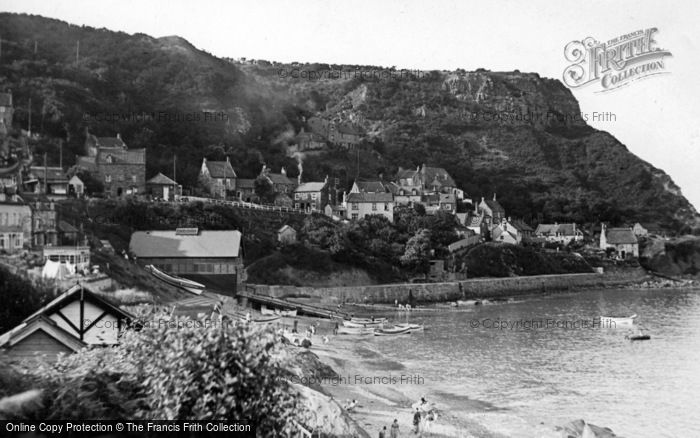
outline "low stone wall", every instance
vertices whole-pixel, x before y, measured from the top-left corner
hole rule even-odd
[[[307,287],[267,285],[249,285],[259,294],[279,298],[312,298],[326,304],[336,304],[341,302],[372,303],[394,303],[395,300],[401,303],[409,302],[409,293],[416,301],[425,302],[453,301],[461,299],[493,298],[542,293],[560,292],[581,288],[589,288],[619,285],[643,281],[646,277],[646,272],[641,269],[611,273],[592,273],[473,279],[456,282],[413,284],[392,284],[361,286],[331,287]]]

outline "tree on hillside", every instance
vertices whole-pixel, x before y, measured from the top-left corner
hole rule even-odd
[[[35,286],[23,278],[13,274],[4,268],[0,268],[0,297],[2,297],[2,304],[0,307],[0,334],[5,333],[19,324],[22,320],[36,311],[53,298],[53,292],[49,287],[43,286]]]
[[[421,229],[414,236],[409,239],[405,247],[405,251],[401,259],[401,263],[408,268],[418,272],[427,273],[429,264],[431,248],[431,234],[429,229]]]
[[[257,196],[258,196],[262,203],[272,204],[274,200],[276,194],[272,185],[267,179],[263,178],[256,178],[254,185],[254,189]]]

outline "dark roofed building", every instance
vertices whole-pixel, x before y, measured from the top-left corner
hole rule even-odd
[[[600,248],[604,250],[612,250],[617,257],[623,259],[631,257],[639,257],[639,249],[638,240],[632,228],[607,228],[603,223],[600,238]]]
[[[539,224],[533,234],[538,238],[542,238],[550,242],[557,242],[566,245],[572,242],[583,240],[583,234],[578,228],[576,223],[562,223],[564,224],[555,223],[553,224]]]
[[[244,280],[243,257],[241,246],[241,233],[236,230],[199,230],[194,227],[174,230],[160,231],[139,231],[132,234],[129,247],[130,251],[136,258],[138,263],[144,265],[153,265],[164,272],[182,276],[195,275],[228,275],[235,276],[233,284]]]
[[[237,176],[227,156],[225,161],[213,161],[203,158],[198,179],[201,186],[211,196],[223,199],[226,198],[227,192],[236,190]]]
[[[360,180],[356,180],[353,184],[350,193],[384,193],[389,191],[383,182],[378,180],[366,181]]]
[[[496,195],[495,192],[492,200],[486,200],[483,196],[480,204],[478,205],[478,209],[483,212],[485,217],[491,217],[491,224],[500,224],[505,217],[505,209],[501,205],[496,199]]]
[[[146,152],[146,148],[129,150],[118,133],[116,138],[106,137],[97,137],[88,133],[85,146],[87,155],[77,157],[76,162],[78,166],[87,170],[97,179],[103,183],[105,195],[110,196],[134,195],[145,192]]]
[[[258,202],[259,200],[257,195],[255,192],[255,179],[250,179],[238,178],[236,181],[236,197],[240,200],[246,202]]]
[[[172,201],[177,199],[181,193],[181,188],[179,184],[170,178],[159,172],[157,175],[147,181],[146,184],[147,192],[153,196],[168,201]]]
[[[423,165],[420,172],[421,174],[421,179],[424,189],[436,192],[449,193],[456,187],[455,181],[444,168],[436,167],[431,167]]]
[[[13,111],[12,92],[5,92],[0,94],[0,135],[7,135],[12,126],[13,116]]]
[[[62,197],[68,195],[68,187],[69,179],[61,167],[41,166],[32,166],[29,170],[29,174],[27,179],[24,184],[28,190],[34,193],[40,193],[55,197]]]

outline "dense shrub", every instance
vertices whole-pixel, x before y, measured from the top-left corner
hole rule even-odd
[[[234,420],[256,426],[257,433],[265,436],[282,434],[289,425],[291,417],[298,414],[296,396],[283,378],[286,374],[281,365],[274,335],[268,329],[240,324],[208,324],[183,318],[176,319],[160,314],[147,321],[139,331],[131,330],[124,334],[121,345],[111,348],[85,349],[52,365],[45,365],[31,371],[38,387],[44,389],[44,409],[36,414],[36,419],[63,419],[68,418],[91,419],[163,419]]]
[[[0,299],[2,303],[0,306],[0,335],[11,329],[52,299],[54,295],[54,289],[47,284],[33,283],[0,267]]]

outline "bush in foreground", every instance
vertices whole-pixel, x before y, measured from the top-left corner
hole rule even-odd
[[[269,435],[281,434],[288,428],[297,408],[297,399],[284,379],[285,374],[277,358],[277,343],[271,331],[252,326],[227,324],[215,325],[181,318],[167,320],[168,316],[162,315],[146,322],[140,331],[129,331],[123,336],[121,346],[87,349],[66,358],[53,365],[47,365],[31,371],[38,387],[44,389],[44,409],[37,413],[37,419],[166,419],[231,420],[254,425],[258,434]]]

